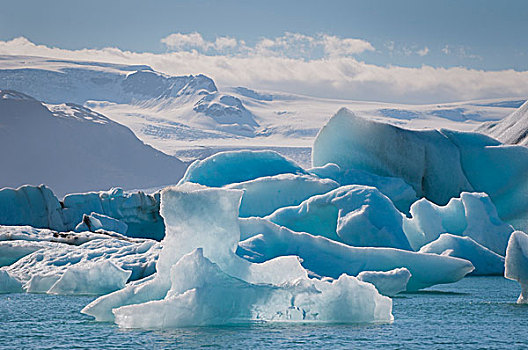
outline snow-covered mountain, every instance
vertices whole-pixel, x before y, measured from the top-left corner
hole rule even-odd
[[[511,114],[505,118],[499,121],[485,123],[481,126],[477,128],[477,131],[487,134],[506,144],[513,144],[528,145],[528,102],[526,102]]]
[[[177,183],[187,165],[175,157],[167,155],[143,143],[126,127],[117,123],[98,113],[77,104],[45,104],[25,94],[11,90],[0,90],[0,162],[2,166],[0,178],[0,187],[15,187],[25,184],[37,185],[43,183],[49,186],[59,195],[72,192],[107,189],[113,186],[121,186],[125,188],[142,188]]]
[[[512,112],[525,101],[519,98],[426,105],[414,105],[319,98],[275,92],[257,91],[244,87],[217,87],[212,79],[203,75],[169,76],[142,65],[123,65],[93,62],[77,62],[35,57],[0,56],[0,89],[15,89],[50,103],[74,102],[89,108],[131,129],[141,140],[157,149],[185,160],[205,157],[220,150],[243,148],[261,148],[274,149],[296,160],[306,166],[310,164],[310,148],[318,131],[336,111],[344,106],[359,116],[413,129],[444,128],[469,131],[474,129],[484,122],[500,120]]]

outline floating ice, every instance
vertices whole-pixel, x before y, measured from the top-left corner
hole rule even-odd
[[[438,239],[422,247],[419,252],[426,253],[432,253],[456,257],[468,260],[474,265],[475,269],[471,274],[474,275],[502,275],[504,272],[504,257],[492,251],[478,243],[469,237],[463,237],[446,233],[440,235]]]
[[[17,189],[5,188],[0,190],[0,225],[29,225],[40,228],[49,228],[63,232],[66,228],[64,224],[60,202],[50,189],[43,185],[37,187],[25,185]]]
[[[422,246],[437,239],[441,233],[449,233],[461,236],[469,236],[478,243],[501,255],[505,254],[507,244],[510,234],[515,230],[511,226],[505,223],[498,217],[496,209],[489,197],[484,193],[461,193],[460,198],[452,198],[446,206],[439,206],[424,199],[419,200],[412,205],[410,211],[412,218],[404,220],[404,230],[413,248],[417,250]]]
[[[39,243],[44,243],[42,248],[20,259],[11,265],[3,268],[13,277],[22,282],[27,292],[70,294],[104,294],[123,287],[127,280],[137,280],[153,274],[156,268],[155,264],[161,248],[158,242],[151,240],[146,240],[133,242],[109,237],[105,239],[95,239],[78,246],[44,241]],[[11,241],[15,244],[20,241]]]
[[[7,266],[12,264],[21,258],[34,252],[40,249],[51,245],[46,242],[34,242],[28,241],[19,240],[15,241],[0,241],[0,267]]]
[[[23,186],[15,190],[7,188],[0,190],[0,225],[28,225],[39,228],[47,228],[57,231],[73,231],[86,215],[95,213],[94,219],[103,220],[108,227],[98,227],[98,229],[111,229],[117,232],[124,233],[124,225],[114,222],[109,226],[110,220],[96,214],[103,215],[120,221],[128,226],[126,233],[130,237],[150,238],[161,240],[164,234],[164,223],[159,214],[159,194],[150,195],[142,192],[125,192],[120,188],[113,188],[109,191],[93,192],[66,195],[61,204],[57,198],[50,189],[42,185],[37,187],[31,186]],[[88,230],[88,226],[82,228]]]
[[[322,195],[313,196],[299,205],[279,209],[265,218],[279,225],[287,227],[295,231],[308,233],[322,236],[354,246],[389,247],[412,250],[402,227],[403,216],[394,206],[391,201],[376,188],[358,185],[350,185],[341,187]]]
[[[75,231],[78,232],[88,231],[95,232],[99,230],[116,232],[124,235],[127,232],[128,226],[127,224],[123,222],[108,216],[93,212],[89,215],[84,214],[81,222],[75,227]]]
[[[343,186],[348,185],[362,185],[376,187],[382,193],[388,197],[401,212],[408,213],[412,203],[418,199],[415,190],[403,180],[400,178],[379,176],[365,171],[354,169],[343,170],[337,164],[329,163],[324,166],[313,168],[307,171],[322,178],[330,178]]]
[[[307,175],[281,174],[274,176],[257,178],[257,179],[239,183],[227,185],[226,188],[244,190],[239,212],[240,217],[259,216],[265,216],[272,213],[277,209],[283,207],[297,205],[303,201],[315,195],[325,193],[340,186],[334,181],[329,179],[320,179],[316,177]]]
[[[302,260],[302,265],[314,275],[336,278],[345,273],[352,276],[356,276],[363,271],[388,271],[405,266],[412,274],[407,286],[407,290],[416,290],[439,284],[456,282],[472,271],[474,267],[469,261],[452,257],[421,253],[391,248],[353,247],[322,237],[292,231],[288,228],[279,226],[262,218],[239,219],[243,241],[239,243],[237,254],[251,261],[262,262],[279,256],[298,255]]]
[[[357,276],[358,280],[373,284],[382,295],[393,296],[400,292],[407,290],[407,284],[412,274],[405,268],[398,268],[390,271],[362,271]]]
[[[524,304],[528,303],[528,235],[521,231],[515,231],[510,237],[506,253],[504,277],[517,281],[520,283],[522,290],[517,302],[517,303]]]
[[[495,205],[500,218],[518,229],[528,229],[528,200],[525,194],[528,192],[528,148],[520,146],[502,146],[498,141],[477,133],[466,133],[447,130],[430,130],[414,131],[357,117],[347,109],[341,109],[320,131],[314,144],[312,155],[314,166],[323,166],[328,163],[334,163],[344,170],[357,169],[383,176],[399,177],[413,187],[419,197],[425,196],[429,200],[440,205],[446,205],[451,198],[459,196],[461,192],[483,192],[488,194]]]
[[[22,285],[17,279],[12,277],[8,272],[2,269],[0,269],[0,293],[13,293],[22,292],[23,290]]]
[[[240,151],[232,151],[220,152],[202,160],[197,160],[189,166],[180,183],[191,182],[213,187],[220,187],[229,184],[243,182],[266,176],[271,176],[288,173],[297,174],[307,174],[304,170],[292,161],[273,151],[256,151],[242,150]]]
[[[66,295],[70,294],[77,295],[86,295],[84,294],[96,295],[105,294],[123,288],[131,275],[132,271],[123,269],[111,262],[111,260],[101,260],[96,262],[84,264],[75,264],[68,268],[57,281],[51,287],[47,292],[50,294],[57,294]]]
[[[82,312],[95,316],[97,320],[113,320],[122,327],[162,328],[261,321],[376,322],[386,322],[392,320],[391,310],[392,304],[391,300],[378,294],[373,286],[346,275],[334,281],[321,281],[308,278],[297,257],[283,257],[260,264],[254,264],[242,259],[234,254],[240,235],[237,213],[243,191],[230,189],[206,188],[192,183],[162,190],[161,213],[165,220],[167,229],[155,276],[146,280],[130,284],[123,289],[97,299],[84,308]]]

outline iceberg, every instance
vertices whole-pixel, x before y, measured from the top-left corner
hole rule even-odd
[[[93,212],[89,215],[84,214],[81,222],[75,227],[75,231],[78,232],[88,231],[95,232],[99,230],[116,232],[124,235],[128,229],[128,225],[123,222],[105,215],[100,214]]]
[[[499,217],[517,229],[522,230],[528,229],[528,201],[525,195],[528,191],[528,148],[521,146],[503,146],[496,140],[482,134],[442,130],[409,130],[386,124],[357,117],[351,112],[343,108],[321,129],[314,143],[312,155],[313,166],[320,167],[333,162],[343,170],[355,169],[365,171],[381,176],[401,178],[415,190],[418,197],[424,197],[438,205],[444,205],[463,192],[483,192],[488,194],[495,206]]]
[[[351,185],[364,185],[378,188],[379,191],[388,197],[401,212],[408,214],[411,204],[418,199],[415,190],[403,180],[400,178],[379,176],[365,171],[354,169],[349,169],[343,170],[337,164],[329,163],[321,167],[316,167],[308,170],[308,172],[321,178],[328,178],[334,180],[342,186]]]
[[[262,217],[270,214],[282,207],[298,205],[303,201],[315,195],[322,194],[339,187],[339,184],[332,180],[328,179],[320,179],[316,177],[307,175],[281,174],[275,176],[263,177],[244,182],[226,185],[226,188],[244,190],[244,192],[239,210],[239,216],[243,217],[258,216]]]
[[[515,231],[510,237],[506,253],[504,277],[512,280],[516,280],[521,286],[522,291],[517,301],[520,304],[528,304],[528,235],[521,231]]]
[[[469,237],[464,237],[445,233],[440,235],[438,239],[422,247],[418,252],[425,253],[431,253],[462,258],[470,261],[476,269],[470,274],[475,275],[502,275],[504,272],[504,257],[492,251],[478,243]]]
[[[122,328],[171,328],[185,326],[212,325],[261,321],[348,322],[388,322],[392,320],[392,300],[380,295],[372,285],[358,280],[354,277],[343,275],[334,280],[320,280],[308,278],[297,257],[286,256],[260,263],[251,263],[235,255],[235,250],[240,239],[238,210],[243,192],[239,190],[219,188],[208,188],[195,184],[187,183],[179,186],[164,189],[161,194],[161,212],[166,224],[166,232],[155,275],[143,281],[137,281],[116,292],[100,297],[85,307],[82,312],[92,316],[101,321],[114,321]]]
[[[295,231],[308,233],[325,237],[354,246],[377,247],[390,247],[411,250],[411,247],[402,228],[403,216],[394,206],[392,202],[376,188],[358,185],[350,185],[341,187],[322,195],[314,196],[296,206],[281,208],[265,218],[270,221]]]
[[[105,239],[94,239],[80,245],[74,245],[44,241],[31,243],[42,243],[42,248],[21,258],[9,266],[2,268],[14,278],[21,282],[27,292],[63,294],[105,294],[112,290],[116,290],[122,288],[128,280],[135,280],[142,279],[153,274],[156,269],[156,263],[161,247],[159,243],[153,240],[131,241],[109,237]],[[21,241],[9,241],[17,244]]]
[[[0,293],[14,293],[23,292],[22,284],[15,278],[11,276],[8,272],[2,269],[0,269]]]
[[[380,294],[388,296],[393,296],[400,292],[407,290],[407,284],[412,274],[405,268],[398,268],[390,271],[363,271],[358,274],[357,278],[358,280],[373,284],[380,293]]]
[[[292,161],[273,151],[258,151],[242,150],[240,151],[231,151],[219,152],[203,160],[197,160],[190,165],[179,183],[191,182],[212,187],[219,187],[233,183],[238,183],[247,181],[262,177],[288,173],[295,174],[306,174],[306,171]]]
[[[113,188],[108,191],[92,192],[66,195],[62,201],[58,200],[51,190],[43,185],[38,186],[22,186],[17,189],[7,188],[0,190],[0,225],[28,225],[38,228],[45,228],[60,232],[74,231],[84,218],[84,214],[89,216],[94,225],[96,220],[105,222],[106,227],[95,225],[94,232],[98,229],[108,229],[131,237],[144,238],[162,239],[164,234],[164,223],[159,214],[159,194],[146,194],[142,191],[134,192],[126,192],[119,188]],[[89,230],[89,226],[85,223],[76,231]],[[123,222],[120,225],[117,221]],[[128,226],[126,230],[124,224]]]
[[[446,256],[408,251],[394,248],[372,247],[354,247],[319,236],[315,236],[302,232],[295,232],[285,227],[280,226],[262,218],[240,219],[241,235],[242,240],[238,245],[237,254],[252,262],[263,262],[281,256],[297,255],[301,258],[303,267],[309,271],[311,276],[337,278],[344,273],[351,276],[356,276],[363,271],[389,271],[397,268],[404,267],[412,273],[407,285],[407,291],[414,291],[435,285],[456,282],[475,269],[468,260]]]
[[[0,241],[0,267],[4,266],[8,266],[19,260],[19,259],[36,251],[50,245],[45,242],[17,241]]]
[[[404,220],[403,227],[412,247],[417,250],[424,245],[437,239],[443,233],[449,233],[460,236],[468,236],[478,243],[500,255],[504,255],[509,237],[514,230],[512,226],[503,222],[499,217],[493,203],[486,193],[470,193],[462,192],[459,198],[453,198],[444,206],[439,206],[423,198],[412,205],[410,211],[412,218]]]
[[[95,295],[106,294],[123,288],[133,272],[132,271],[123,269],[111,262],[111,260],[100,260],[102,261],[84,264],[76,264],[69,267],[51,287],[47,292],[50,294],[73,295]]]

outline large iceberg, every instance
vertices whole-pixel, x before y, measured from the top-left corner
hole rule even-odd
[[[282,257],[257,264],[248,262],[234,254],[240,237],[238,209],[242,195],[241,190],[209,188],[194,184],[185,184],[163,190],[161,197],[161,214],[165,220],[167,230],[157,267],[156,275],[146,280],[129,284],[123,289],[97,299],[84,308],[82,312],[95,316],[97,320],[113,320],[122,327],[162,328],[261,321],[377,322],[387,322],[392,320],[392,300],[380,295],[371,284],[358,281],[355,277],[344,275],[331,281],[308,278],[297,257]]]
[[[312,155],[314,166],[323,166],[329,163],[336,163],[342,170],[358,169],[382,176],[399,177],[414,188],[418,197],[424,197],[439,205],[446,205],[451,198],[458,197],[461,192],[483,192],[488,194],[495,205],[500,218],[518,229],[528,229],[528,201],[526,195],[528,191],[528,148],[520,146],[503,146],[497,141],[482,134],[458,132],[447,130],[407,130],[395,126],[361,118],[342,108],[320,131],[314,143]]]
[[[518,281],[521,286],[522,290],[517,302],[524,304],[528,303],[528,235],[521,231],[515,231],[511,236],[508,245],[505,262],[505,268],[504,277]]]
[[[403,216],[394,206],[392,202],[376,188],[358,185],[340,187],[325,194],[314,196],[296,206],[281,208],[265,218],[272,222],[299,232],[304,232],[325,237],[354,246],[389,247],[411,250],[411,247],[402,228]]]
[[[202,160],[197,160],[188,167],[180,183],[191,182],[213,187],[220,187],[229,184],[247,181],[262,177],[288,173],[297,174],[306,174],[306,171],[292,161],[273,151],[258,151],[243,150],[239,151],[232,151],[220,152]]]
[[[242,240],[236,253],[251,261],[262,262],[281,256],[298,255],[302,260],[302,264],[312,275],[336,278],[345,273],[352,276],[356,276],[363,271],[389,271],[397,268],[404,267],[412,274],[407,285],[407,290],[414,291],[434,285],[456,282],[475,269],[469,261],[452,257],[433,254],[421,253],[398,249],[378,247],[354,247],[322,237],[300,232],[295,232],[285,227],[282,227],[262,218],[240,219],[241,235]]]

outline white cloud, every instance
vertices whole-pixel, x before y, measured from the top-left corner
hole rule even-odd
[[[417,51],[416,53],[420,56],[425,56],[429,53],[429,49],[428,47],[424,47],[424,48]]]
[[[326,34],[318,34],[314,36],[310,36],[298,33],[286,33],[282,36],[271,38],[262,38],[252,46],[247,46],[245,42],[228,37],[218,37],[214,42],[205,40],[201,34],[195,32],[189,34],[177,33],[171,34],[160,41],[170,49],[179,52],[197,50],[203,53],[228,53],[232,55],[249,55],[272,56],[281,56],[295,58],[315,58],[343,56],[348,56],[360,54],[366,51],[375,51],[374,47],[368,42],[362,39],[344,38]]]
[[[450,49],[449,45],[445,45],[444,48],[441,49],[441,50],[445,55],[449,55],[451,53],[451,49]]]
[[[460,67],[440,68],[425,66],[414,68],[394,66],[380,66],[361,62],[351,56],[345,57],[339,56],[308,59],[263,55],[256,52],[246,55],[209,55],[194,51],[181,51],[156,54],[147,52],[141,53],[120,50],[116,48],[69,50],[37,45],[24,38],[19,38],[9,41],[0,41],[0,55],[28,55],[77,60],[87,60],[128,64],[147,64],[158,70],[168,74],[181,75],[202,73],[212,77],[221,86],[246,86],[250,88],[289,92],[324,97],[415,103],[435,103],[451,101],[528,95],[528,72],[511,70],[495,71],[485,71]],[[261,43],[264,47],[283,45],[273,41]],[[237,46],[246,46],[240,40]],[[297,38],[301,41],[310,39]]]

